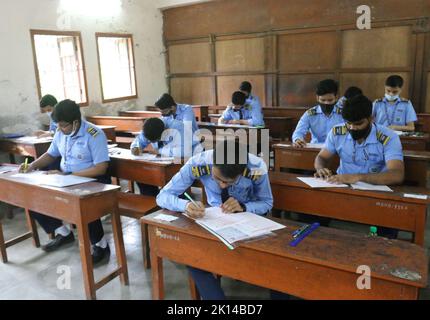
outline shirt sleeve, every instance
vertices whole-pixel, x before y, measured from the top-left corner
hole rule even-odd
[[[298,123],[294,132],[293,133],[293,137],[292,141],[294,142],[298,139],[304,140],[306,135],[310,128],[310,121],[309,116],[306,111],[300,119]]]
[[[336,146],[335,144],[335,140],[333,132],[333,130],[331,130],[327,136],[324,146],[324,149],[328,150],[329,152],[333,154],[337,154]]]
[[[233,116],[232,118],[231,113],[232,112],[230,108],[228,106],[227,108],[222,114],[221,118],[222,118],[227,121],[233,120]]]
[[[264,124],[263,116],[262,112],[262,108],[259,99],[256,97],[254,97],[254,99],[251,104],[251,119],[248,120],[249,125],[254,126],[263,126]]]
[[[54,135],[53,141],[52,141],[48,150],[47,151],[48,154],[53,157],[56,158],[61,156],[61,154],[58,147],[59,135],[59,134],[57,131]]]
[[[399,160],[403,161],[403,153],[402,148],[401,141],[398,135],[397,134],[390,136],[390,139],[384,147],[384,155],[385,161],[386,163],[391,160]]]
[[[55,123],[52,119],[50,122],[49,129],[49,131],[54,132],[57,130],[57,126],[56,121]]]
[[[130,150],[136,147],[140,147],[138,148],[143,149],[149,144],[149,141],[144,137],[143,132],[140,132],[138,136],[136,136],[136,137],[132,143],[130,147]]]
[[[416,122],[418,120],[417,117],[415,110],[411,102],[409,101],[408,100],[408,104],[406,108],[406,124],[412,122]]]
[[[184,148],[182,144],[182,132],[184,131],[179,128],[172,129],[171,127],[170,129],[164,131],[162,137],[164,141],[167,137],[169,141],[163,148],[159,149],[158,148],[158,153],[163,156],[168,157],[178,157],[178,158],[183,156],[183,150]]]
[[[100,130],[96,136],[94,136],[90,137],[89,144],[90,150],[92,157],[94,166],[95,165],[105,162],[109,162],[110,160],[108,150],[107,138],[102,130]]]
[[[249,212],[261,215],[265,214],[271,210],[273,206],[273,197],[269,180],[268,176],[269,175],[265,174],[254,183],[254,193],[256,200],[251,201],[244,203],[247,212]]]

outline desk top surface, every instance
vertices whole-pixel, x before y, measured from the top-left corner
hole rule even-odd
[[[365,234],[332,228],[320,227],[307,237],[296,247],[292,247],[287,244],[292,240],[291,233],[301,225],[294,221],[282,219],[272,219],[284,225],[285,229],[275,231],[276,236],[270,236],[256,241],[242,242],[237,250],[241,247],[320,265],[355,273],[359,265],[367,265],[372,269],[372,277],[384,279],[394,282],[403,283],[417,287],[427,287],[428,261],[426,249],[414,244],[399,240],[390,240],[379,237],[369,237]],[[180,232],[207,239],[219,240],[188,218],[180,214],[165,210],[161,210],[141,218],[143,222],[172,231]],[[160,213],[173,215],[179,218],[175,221],[169,222],[153,219]],[[226,253],[230,249],[225,247]]]

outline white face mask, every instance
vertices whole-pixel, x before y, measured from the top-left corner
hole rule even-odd
[[[47,115],[50,120],[51,120],[51,116],[52,112],[46,112]]]
[[[75,135],[78,129],[77,126],[78,128],[78,123],[77,125],[75,121],[73,124],[73,127],[71,133],[67,134],[65,134],[63,135],[69,136],[71,137]]]
[[[389,94],[385,94],[386,99],[389,101],[394,101],[398,99],[399,97],[399,95],[395,95],[395,96]]]

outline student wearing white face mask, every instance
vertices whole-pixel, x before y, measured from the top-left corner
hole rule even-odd
[[[385,85],[385,97],[374,101],[373,106],[373,116],[376,123],[398,131],[415,131],[415,126],[414,122],[417,121],[417,116],[411,101],[400,97],[402,91],[403,83],[404,82],[402,77],[398,75],[392,75],[387,78]]]
[[[52,137],[57,129],[57,124],[52,120],[51,115],[57,103],[57,99],[52,95],[48,94],[44,95],[40,101],[40,112],[42,113],[46,113],[48,116],[50,120],[49,131],[39,130],[34,132],[33,135],[40,137]]]

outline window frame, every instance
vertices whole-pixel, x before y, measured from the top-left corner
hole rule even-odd
[[[132,34],[116,33],[109,33],[97,32],[96,34],[95,32],[97,51],[98,67],[99,71],[100,87],[102,99],[102,103],[106,103],[122,101],[133,99],[138,99],[138,89],[136,71],[133,36]],[[105,95],[103,89],[103,83],[101,66],[100,59],[100,50],[98,40],[100,38],[123,38],[130,39],[129,50],[132,52],[129,52],[129,61],[132,62],[133,67],[133,71],[132,76],[134,77],[135,91],[134,95],[115,98],[105,99]]]
[[[69,36],[76,37],[79,46],[78,50],[78,54],[80,54],[80,58],[82,62],[82,66],[83,78],[84,81],[83,86],[85,89],[85,98],[86,102],[78,103],[82,107],[89,106],[88,84],[87,83],[86,69],[84,57],[84,53],[81,32],[79,31],[66,31],[48,30],[34,29],[30,29],[30,33],[33,55],[34,66],[35,72],[37,89],[39,98],[39,100],[42,98],[41,87],[37,58],[35,42],[35,35],[40,35]]]

